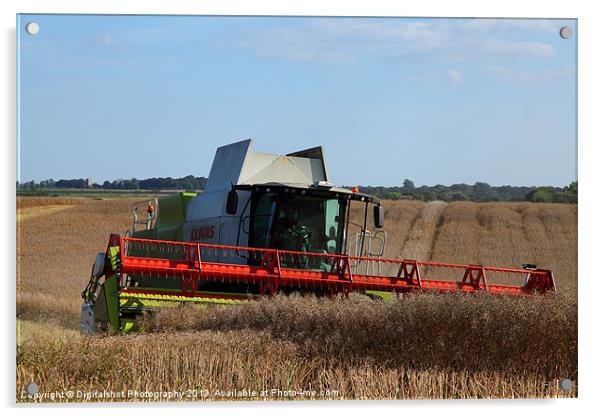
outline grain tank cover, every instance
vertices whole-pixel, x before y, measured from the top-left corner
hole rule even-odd
[[[256,152],[252,148],[252,139],[242,141],[217,148],[205,191],[206,193],[220,191],[229,190],[232,184],[237,185],[247,185],[271,183],[284,183],[304,185],[310,185],[329,182],[324,160],[324,153],[322,147],[316,147],[291,153],[287,155],[280,155]]]
[[[195,193],[185,192],[164,196],[159,199],[158,225],[164,225],[168,224],[181,223],[185,221],[188,202],[198,194]]]

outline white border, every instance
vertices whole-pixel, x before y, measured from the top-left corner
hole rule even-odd
[[[15,231],[15,77],[15,31],[16,13],[95,13],[118,14],[196,14],[364,16],[521,17],[578,18],[579,42],[579,137],[579,186],[581,191],[579,201],[579,359],[581,370],[579,376],[579,400],[466,401],[456,402],[446,401],[364,402],[236,404],[197,404],[195,410],[190,406],[171,406],[184,410],[207,413],[231,414],[233,410],[251,415],[280,414],[284,411],[288,414],[339,412],[363,414],[375,407],[377,412],[417,412],[429,414],[448,413],[502,415],[506,416],[509,412],[529,410],[553,414],[582,413],[596,407],[600,383],[600,302],[597,298],[600,294],[601,273],[597,269],[596,259],[600,246],[597,237],[600,233],[600,168],[600,110],[600,76],[602,69],[600,62],[601,16],[597,14],[592,2],[506,0],[502,2],[428,0],[409,2],[323,0],[287,1],[253,1],[149,0],[144,2],[133,0],[46,1],[11,0],[0,2],[3,39],[2,44],[2,89],[4,96],[0,104],[4,137],[2,154],[2,201],[0,215],[3,233],[0,262],[3,266],[2,313],[7,334],[2,345],[4,362],[0,388],[3,406],[11,407],[10,413],[28,413],[34,409],[28,406],[14,407],[14,352],[15,340],[14,321]],[[55,414],[106,413],[107,408],[72,406],[66,409],[50,406],[39,410]],[[166,406],[153,405],[141,408],[128,406],[120,412],[143,412],[147,415],[165,413]],[[545,160],[534,160],[534,168],[550,169]]]

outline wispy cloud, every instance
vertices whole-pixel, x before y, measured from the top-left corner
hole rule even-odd
[[[482,33],[488,33],[494,31],[500,32],[505,31],[530,30],[534,31],[553,32],[557,32],[562,25],[569,24],[565,21],[550,19],[494,19],[475,18],[471,19],[463,19],[458,22],[464,31],[472,31]]]
[[[355,59],[355,54],[341,51],[307,50],[267,50],[263,51],[258,51],[257,55],[261,57],[274,58],[282,58],[293,61],[302,62],[307,62],[318,61],[341,64],[350,62]]]
[[[87,40],[87,44],[84,44],[81,46],[88,47],[91,45],[96,47],[109,49],[116,50],[124,50],[130,47],[132,45],[122,37],[124,36],[119,36],[119,33],[116,37],[113,33],[104,33],[95,35]]]
[[[113,35],[110,33],[107,33],[100,35],[92,39],[92,43],[99,45],[107,46],[111,46],[113,43]]]
[[[258,56],[308,61],[321,61],[335,63],[347,63],[367,54],[376,54],[386,57],[394,55],[399,56],[406,53],[423,53],[440,48],[443,44],[440,34],[432,29],[427,22],[405,22],[386,20],[360,19],[312,19],[298,26],[278,26],[266,29],[252,29],[245,34],[245,38],[238,41],[237,46],[254,50]]]
[[[445,19],[425,20],[375,19],[319,18],[293,25],[251,29],[237,42],[237,46],[253,50],[258,56],[299,61],[321,61],[333,63],[348,63],[368,55],[404,60],[412,56],[444,62],[465,62],[477,59],[484,62],[494,62],[499,59],[526,58],[538,59],[553,56],[556,52],[553,44],[531,40],[534,31],[546,33],[558,29],[558,23],[551,20],[509,19],[467,19],[449,20]],[[507,35],[512,28],[512,36]]]
[[[510,41],[498,38],[490,37],[479,39],[464,39],[461,44],[468,49],[462,54],[469,57],[476,56],[486,60],[496,60],[500,58],[507,58],[511,57],[520,58],[535,58],[550,57],[556,54],[555,48],[552,45],[540,42],[518,41]]]
[[[452,84],[453,85],[457,85],[462,83],[464,79],[463,73],[460,71],[456,69],[448,69],[447,73]]]
[[[526,83],[537,82],[554,81],[562,79],[574,79],[575,75],[575,68],[571,67],[557,68],[552,68],[537,70],[533,70],[519,69],[514,67],[494,65],[486,68],[486,71],[495,78],[502,81],[513,82],[521,82]]]

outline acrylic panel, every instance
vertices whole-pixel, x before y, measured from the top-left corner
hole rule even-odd
[[[17,16],[17,402],[232,401],[536,398],[577,398],[577,19],[353,17],[287,17],[21,14]]]

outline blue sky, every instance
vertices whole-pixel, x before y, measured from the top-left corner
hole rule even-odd
[[[235,17],[21,15],[18,21],[19,134],[18,175],[19,181],[88,177],[98,182],[120,178],[190,175],[207,176],[217,146],[252,137],[257,151],[283,153],[323,144],[332,182],[341,185],[400,185],[405,177],[420,185],[485,182],[495,185],[565,185],[576,179],[576,34],[566,41],[559,36],[559,27],[568,26],[577,31],[575,20]],[[30,20],[39,23],[40,31],[33,37],[23,29]]]

